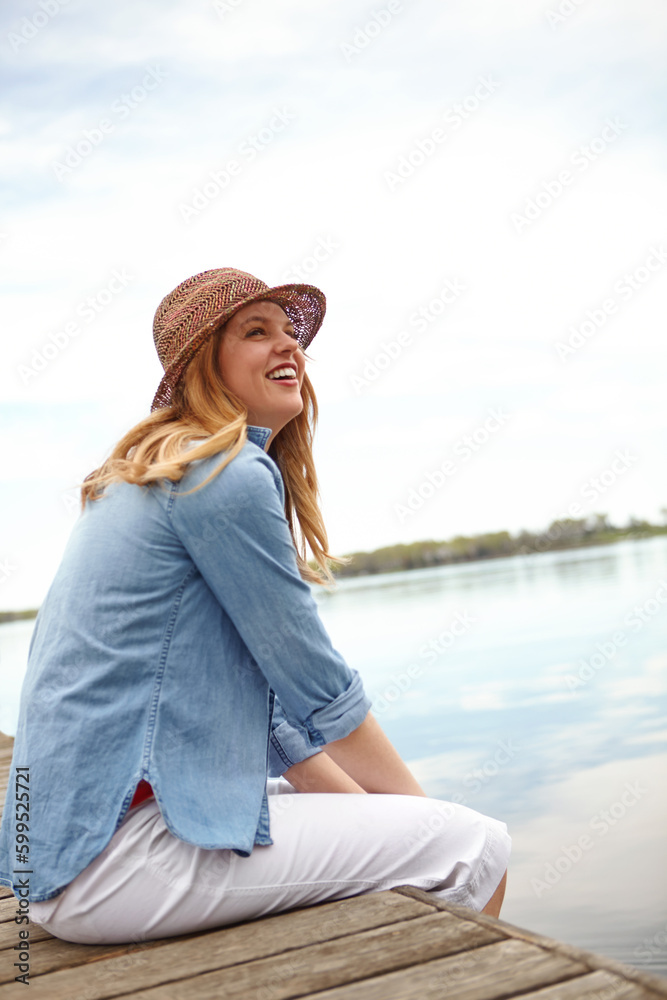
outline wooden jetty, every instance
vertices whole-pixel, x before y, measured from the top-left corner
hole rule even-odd
[[[501,1000],[520,996],[524,1000],[653,1000],[667,997],[667,980],[477,913],[435,900],[426,892],[407,886],[296,910],[224,928],[148,942],[105,946],[81,945],[60,941],[36,925],[30,925],[30,989],[14,981],[18,927],[14,920],[17,902],[10,889],[0,886],[0,998],[40,997],[49,1000],[104,1000],[123,996],[148,1000],[288,1000],[295,997],[328,1000]],[[0,807],[4,802],[14,740],[0,733]]]

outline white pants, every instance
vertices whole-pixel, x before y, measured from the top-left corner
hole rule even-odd
[[[61,940],[97,944],[150,940],[213,928],[294,908],[409,884],[433,893],[437,897],[479,911],[489,902],[507,867],[511,842],[504,824],[461,805],[413,795],[296,793],[285,779],[268,779],[272,846],[256,846],[246,859],[227,849],[203,849],[182,841],[169,832],[153,797],[130,809],[107,846],[57,897],[30,905],[30,918]]]

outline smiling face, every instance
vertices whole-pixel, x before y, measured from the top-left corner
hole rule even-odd
[[[303,407],[301,391],[305,369],[305,358],[297,342],[293,325],[282,308],[269,300],[247,305],[238,310],[226,324],[220,345],[219,362],[223,380],[230,390],[238,396],[248,409],[248,423],[272,429],[271,439],[294,417],[300,413]]]

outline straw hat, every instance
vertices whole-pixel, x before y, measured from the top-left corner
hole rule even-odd
[[[267,284],[247,273],[233,268],[221,268],[206,271],[187,279],[162,300],[154,316],[153,332],[156,349],[165,373],[152,403],[151,410],[171,405],[173,391],[189,362],[217,328],[223,324],[238,310],[249,303],[268,300],[276,303],[283,309],[293,324],[300,347],[304,349],[310,344],[321,326],[326,308],[326,298],[318,288],[305,284],[290,284],[270,288]]]

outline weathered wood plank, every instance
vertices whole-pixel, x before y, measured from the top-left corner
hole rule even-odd
[[[322,998],[342,997],[359,1000],[394,1000],[398,997],[418,998],[456,996],[456,1000],[493,1000],[514,995],[531,987],[545,985],[580,973],[584,968],[520,942],[502,941],[443,958],[431,958],[432,950],[419,941],[413,950],[398,942],[391,948],[368,949],[360,934],[350,944],[360,944],[351,961],[342,952],[337,962],[324,945],[321,956],[294,954],[306,963],[273,970],[264,963],[257,963],[225,973],[213,973],[182,984],[174,984],[136,993],[136,1000],[217,1000],[221,995],[227,1000],[239,1000],[260,995],[260,990],[270,990],[271,1000],[288,1000],[319,991]],[[423,918],[418,924],[435,918]]]
[[[87,967],[30,979],[33,990],[45,989],[49,998],[70,997],[85,986],[88,998],[116,996],[122,984],[131,980],[133,990],[283,953],[289,950],[349,936],[372,927],[384,927],[413,920],[434,913],[433,908],[388,892],[333,902],[207,932],[145,943],[139,946],[95,946],[95,966],[92,974]],[[86,946],[60,942],[62,953],[41,946],[35,950],[31,964],[31,975],[78,965],[86,959]],[[111,958],[101,961],[104,947]]]
[[[0,899],[0,924],[6,921],[14,921],[17,904],[17,899],[10,891],[10,895]]]
[[[516,926],[504,921],[497,922],[491,917],[453,904],[445,903],[419,889],[409,886],[403,886],[390,891],[422,901],[428,900],[436,908],[458,916],[463,920],[485,927],[498,927],[505,936],[531,943],[567,958],[584,963],[591,970],[601,969],[615,974],[624,979],[636,982],[660,997],[667,998],[667,980],[618,961]]]
[[[0,731],[0,817],[1,819],[8,784],[11,761],[13,753],[14,738],[5,734]]]
[[[460,1000],[465,996],[453,982],[449,986],[433,968],[431,977],[412,979],[402,973],[394,974],[376,980],[303,996],[300,1000],[373,1000],[440,1000],[450,997]],[[598,971],[526,993],[520,993],[520,1000],[653,1000],[655,994],[650,994],[637,984],[629,983],[611,974]],[[491,992],[482,989],[474,1000],[494,1000],[519,997],[512,986],[508,992],[499,993],[492,985]],[[426,972],[428,967],[420,971]]]
[[[134,947],[130,953],[127,945],[104,946],[84,945],[61,941],[53,936],[39,940],[31,933],[29,940],[30,962],[30,983],[35,982],[34,977],[56,969],[78,968],[85,967],[88,963],[98,961],[107,957],[119,956],[124,959],[120,967],[126,971],[129,967],[128,954],[143,950],[147,945]],[[0,994],[4,995],[5,984],[11,984],[15,974],[13,963],[17,957],[11,958],[14,946],[19,942],[16,936],[12,947],[0,952]],[[126,992],[130,992],[131,988],[126,988]]]
[[[610,973],[600,970],[587,975],[522,995],[520,1000],[651,1000],[657,995],[648,993],[640,984],[630,982]]]
[[[570,962],[523,942],[507,940],[447,958],[437,959],[337,988],[318,992],[312,991],[305,996],[318,1000],[439,1000],[450,997],[460,1000],[498,1000],[521,995],[531,988],[547,985],[580,975],[587,970],[579,963]],[[168,994],[153,991],[138,995],[144,1000],[166,1000]],[[213,999],[213,994],[192,993],[192,1000]],[[298,996],[305,1000],[304,994],[280,993],[280,999]]]
[[[7,948],[12,948],[18,943],[18,926],[13,920],[0,923],[0,950]],[[31,944],[34,941],[44,941],[54,938],[51,934],[35,923],[31,923],[26,926],[29,931]],[[3,960],[0,956],[0,983],[2,980],[2,962]]]
[[[483,945],[500,937],[485,929],[462,929],[459,921],[444,912],[432,914],[304,946],[304,937],[294,934],[279,940],[279,949],[268,956],[248,961],[239,950],[231,948],[230,929],[213,932],[182,943],[117,959],[99,960],[86,967],[59,971],[31,980],[31,996],[58,1000],[70,1000],[85,988],[87,1000],[105,1000],[121,995],[124,983],[131,979],[134,996],[156,1000],[189,1000],[247,998],[261,995],[261,990],[270,988],[271,1000],[278,1000],[378,974],[392,968],[402,968],[437,955],[451,954],[467,946]],[[254,943],[246,936],[244,942],[249,958],[262,953],[263,941],[256,922]],[[316,933],[318,921],[313,921],[313,929]]]

